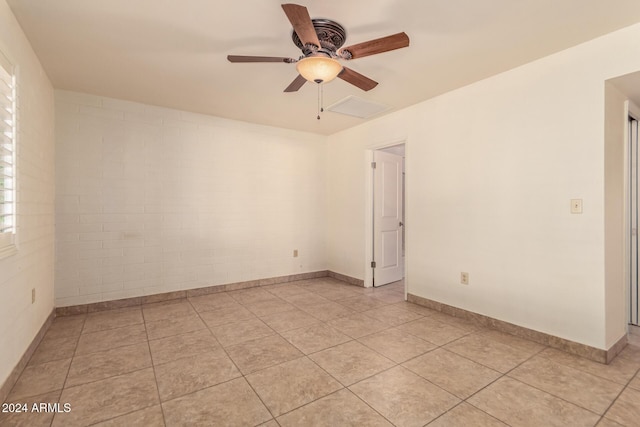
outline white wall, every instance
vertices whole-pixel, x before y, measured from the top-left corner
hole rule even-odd
[[[53,89],[29,43],[5,1],[0,0],[0,49],[17,68],[18,84],[18,116],[19,124],[17,165],[18,183],[17,228],[16,242],[18,254],[0,260],[0,385],[5,381],[53,309],[54,303],[54,148],[54,112]],[[36,303],[31,303],[31,289],[36,288]]]
[[[603,349],[624,334],[624,324],[605,329],[604,80],[640,69],[640,24],[605,36],[334,135],[329,138],[329,269],[364,278],[364,197],[366,170],[364,155],[367,146],[404,139],[407,143],[407,281],[410,293]],[[584,214],[570,215],[569,204],[572,197],[584,200]],[[470,272],[470,286],[459,285],[460,271]],[[605,310],[624,309],[619,302],[612,302]]]
[[[65,306],[321,270],[326,270],[326,137],[251,124],[94,96],[56,90],[56,305]],[[299,258],[293,258],[293,249],[299,249]]]

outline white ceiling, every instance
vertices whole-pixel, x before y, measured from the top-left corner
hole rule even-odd
[[[284,88],[297,76],[294,63],[231,64],[226,59],[227,54],[298,57],[300,52],[291,40],[291,27],[277,0],[218,1],[209,0],[7,0],[56,88],[84,92],[274,126],[328,134],[362,123],[363,119],[328,112],[316,121],[317,90],[308,82],[297,93],[283,93]],[[327,84],[324,90],[325,106],[351,95],[389,105],[388,113],[640,21],[640,0],[481,0],[296,0],[308,8],[311,16],[336,20],[347,29],[346,46],[403,31],[409,35],[412,44],[407,48],[350,61],[349,67],[379,82],[373,90],[364,92],[339,79]]]

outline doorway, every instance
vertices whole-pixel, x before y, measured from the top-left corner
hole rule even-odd
[[[372,150],[370,197],[370,216],[371,220],[370,235],[370,268],[371,285],[375,287],[388,286],[405,290],[405,252],[406,248],[405,203],[405,144],[401,143]]]
[[[639,244],[638,237],[639,217],[639,192],[640,176],[638,168],[639,153],[638,134],[639,129],[637,118],[630,112],[628,120],[628,174],[628,213],[627,241],[629,242],[628,251],[628,267],[629,275],[628,279],[629,285],[628,295],[629,305],[628,321],[630,325],[636,326],[640,325],[639,306],[639,280],[640,276],[639,263]]]

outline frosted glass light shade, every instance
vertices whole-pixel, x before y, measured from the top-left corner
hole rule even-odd
[[[298,73],[311,82],[322,83],[326,83],[336,78],[338,74],[342,71],[342,65],[337,60],[322,56],[318,56],[314,57],[308,57],[298,61],[296,66]]]

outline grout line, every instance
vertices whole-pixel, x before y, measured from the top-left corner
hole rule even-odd
[[[143,318],[143,322],[145,331],[147,347],[148,348],[150,361],[156,387],[156,391],[158,399],[158,404],[160,407],[161,415],[162,413],[163,422],[166,427],[166,419],[164,407],[163,407],[157,378],[156,369],[153,359],[153,356],[151,350],[149,337],[146,323],[146,319],[144,315],[144,311],[141,306],[141,314]]]
[[[87,314],[82,314],[83,318],[82,325],[80,329],[80,333],[77,338],[76,343],[73,354],[66,373],[64,382],[63,382],[59,398],[58,397],[59,403],[65,390],[68,379],[69,373],[77,354],[77,350],[79,345],[79,342],[82,336],[82,332],[85,326],[87,318]],[[56,412],[52,418],[50,426],[52,425],[58,415]]]
[[[612,401],[603,412],[598,421],[598,423],[602,420],[611,408],[625,391],[630,388],[633,390],[635,390],[628,385],[634,380],[635,376],[640,374],[640,370],[639,368],[636,372],[628,381]]]
[[[197,314],[201,321],[203,322],[215,341],[217,342],[221,349],[229,360],[233,365],[241,376],[228,381],[231,381],[235,379],[242,378],[245,382],[252,390],[269,413],[274,421],[275,421],[275,417],[260,395],[256,391],[253,386],[247,379],[245,374],[240,369],[235,362],[228,353],[227,350],[218,339],[208,325],[200,315],[200,314],[189,300],[189,303],[194,310]],[[213,387],[223,383],[221,383],[210,386]],[[276,422],[279,426],[279,423]],[[193,392],[199,391],[199,390]]]

